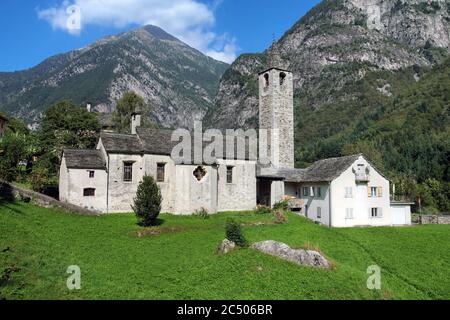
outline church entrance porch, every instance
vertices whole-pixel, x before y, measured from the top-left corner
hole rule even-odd
[[[274,180],[268,179],[257,179],[257,204],[260,205],[267,206],[271,206],[272,202],[271,201],[271,189],[272,181]]]

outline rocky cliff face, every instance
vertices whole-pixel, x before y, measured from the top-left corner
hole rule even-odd
[[[103,39],[83,49],[56,56],[29,70],[12,73],[0,73],[0,108],[9,114],[23,118],[31,123],[36,121],[43,109],[61,99],[69,99],[78,104],[92,103],[95,111],[108,112],[113,110],[116,102],[125,91],[133,90],[144,98],[153,108],[153,120],[164,127],[191,127],[194,120],[202,119],[206,112],[211,106],[217,91],[219,79],[228,65],[211,59],[158,28],[153,26],[147,26],[136,30]]]
[[[309,136],[303,131],[306,119],[314,119],[310,112],[323,112],[328,109],[331,113],[336,105],[342,106],[346,112],[353,112],[356,118],[363,111],[367,100],[361,97],[366,90],[374,89],[379,95],[389,97],[396,84],[387,80],[398,71],[413,67],[415,72],[410,73],[410,80],[418,80],[421,70],[440,62],[448,54],[450,47],[450,3],[445,1],[401,0],[325,0],[314,8],[290,29],[278,42],[278,47],[294,74],[296,105],[297,138],[303,141]],[[238,58],[222,78],[215,102],[215,108],[208,113],[205,120],[209,126],[224,127],[256,127],[258,118],[257,75],[266,65],[267,52],[259,54],[245,55]],[[337,128],[331,129],[322,127],[331,134],[345,129],[345,125],[338,124]],[[367,84],[370,88],[359,85],[369,77],[374,80]]]

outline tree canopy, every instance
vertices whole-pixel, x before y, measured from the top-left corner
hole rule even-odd
[[[149,105],[145,103],[144,99],[138,95],[134,92],[127,92],[123,94],[122,98],[117,101],[116,109],[113,114],[113,122],[116,126],[118,133],[130,133],[131,129],[131,117],[133,113],[139,113],[143,114],[141,126],[147,126],[151,125],[150,116],[151,109]]]

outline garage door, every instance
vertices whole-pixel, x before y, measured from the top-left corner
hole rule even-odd
[[[407,224],[406,219],[406,211],[404,207],[391,207],[391,211],[393,219],[393,224],[396,225],[405,225]]]

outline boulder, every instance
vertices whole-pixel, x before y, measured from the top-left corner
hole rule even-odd
[[[264,241],[253,244],[251,248],[267,254],[273,256],[295,263],[302,266],[308,266],[320,268],[329,269],[331,266],[330,262],[325,258],[317,251],[298,249],[292,249],[287,245],[283,243],[270,240],[271,241]]]
[[[222,254],[226,254],[230,252],[236,248],[236,244],[233,242],[225,238],[219,246],[217,250],[218,253]]]

